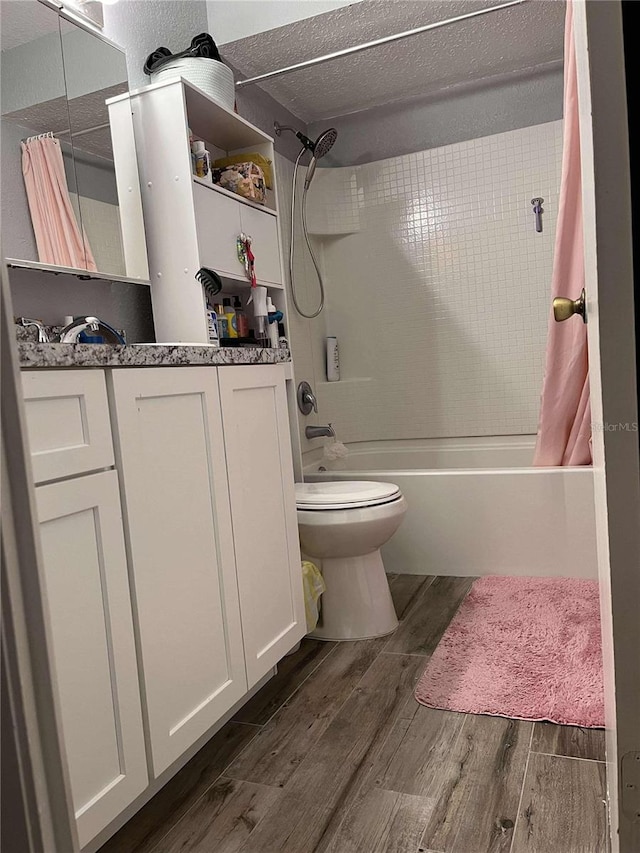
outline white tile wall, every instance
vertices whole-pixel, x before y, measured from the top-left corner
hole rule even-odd
[[[322,260],[327,276],[327,310],[317,321],[298,321],[292,316],[289,324],[298,376],[315,382],[320,402],[320,422],[333,421],[343,441],[534,433],[536,429],[546,341],[555,227],[561,167],[562,122],[554,122],[343,170],[320,171],[309,193],[310,219],[315,229],[329,235],[321,238]],[[340,337],[342,382],[323,383],[323,338],[327,333]],[[305,303],[313,305],[316,286],[308,263],[302,263],[298,279]],[[544,196],[543,234],[535,233],[531,199]],[[291,164],[283,160],[279,184],[290,182]],[[280,190],[280,204],[286,221],[289,196]],[[340,235],[353,227],[360,231]]]
[[[359,186],[356,168],[318,168],[309,191],[308,216],[308,229],[310,233],[320,235],[344,234],[360,230],[360,211],[363,200],[363,189]]]

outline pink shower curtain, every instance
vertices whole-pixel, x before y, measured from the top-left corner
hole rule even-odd
[[[555,322],[551,314],[546,357],[546,364],[534,466],[591,465],[591,424],[586,326],[577,315],[561,323]],[[577,300],[584,285],[584,240],[583,236],[581,173],[576,60],[573,39],[573,11],[572,0],[567,1],[565,27],[564,104],[564,131],[562,173],[552,281],[552,296],[566,296]]]
[[[97,269],[88,241],[78,225],[68,191],[60,141],[50,136],[33,138],[21,143],[22,151],[22,169],[32,223],[35,235],[39,261],[43,263],[85,269],[93,271]]]

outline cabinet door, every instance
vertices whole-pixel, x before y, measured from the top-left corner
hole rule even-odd
[[[222,367],[218,369],[222,406],[235,548],[248,678],[250,687],[281,659],[306,632],[302,586],[291,446],[283,367],[279,365]]]
[[[244,269],[237,256],[237,238],[241,231],[240,212],[241,203],[225,196],[212,188],[194,182],[193,189],[200,263],[222,274],[228,273],[237,278],[244,278]]]
[[[148,780],[130,597],[117,475],[114,470],[41,487],[36,490],[55,668],[73,800],[81,846],[87,843],[146,788]]]
[[[246,680],[216,370],[213,366],[180,368],[128,369],[112,371],[113,395],[117,425],[115,440],[120,459],[126,505],[126,527],[129,540],[153,768],[156,777],[223,716],[246,691]]]
[[[276,217],[260,210],[240,204],[240,218],[242,226],[242,231],[251,236],[252,240],[252,247],[255,257],[255,265],[256,275],[259,283],[271,283],[282,284],[283,280],[280,258],[278,235],[278,221]]]

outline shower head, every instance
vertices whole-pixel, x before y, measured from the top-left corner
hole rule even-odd
[[[305,134],[293,127],[280,125],[277,121],[274,124],[274,130],[277,136],[280,136],[284,130],[294,133],[298,139],[302,142],[303,146],[313,154],[316,159],[323,157],[331,148],[335,142],[337,137],[337,132],[333,127],[320,134],[318,138],[314,141],[310,140]]]
[[[282,131],[286,130],[295,134],[298,139],[302,142],[304,149],[308,150],[312,153],[312,157],[308,167],[305,182],[305,189],[308,189],[315,172],[317,160],[325,156],[333,146],[337,138],[337,130],[334,128],[330,128],[322,132],[314,142],[301,132],[290,126],[284,126],[275,121],[274,124],[274,130],[277,136],[281,135]]]
[[[337,131],[335,128],[331,128],[323,132],[322,132],[313,144],[312,152],[315,158],[318,159],[325,156],[333,146],[337,137]]]
[[[312,151],[312,158],[307,169],[305,181],[305,189],[308,189],[315,172],[317,161],[326,155],[332,147],[336,140],[337,136],[337,132],[335,128],[331,128],[322,132],[313,144]]]

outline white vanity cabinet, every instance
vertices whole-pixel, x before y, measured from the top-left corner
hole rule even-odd
[[[283,366],[277,365],[113,370],[111,378],[117,449],[122,476],[145,693],[154,776],[162,772],[217,721],[306,634],[295,506],[293,468]]]
[[[141,657],[154,775],[159,775],[243,696],[247,689],[219,395],[216,367],[167,368],[113,370],[111,376],[119,458],[122,473]]]
[[[221,725],[221,721],[306,633],[284,364],[264,365],[158,367],[24,372],[23,382],[37,496],[55,668],[74,804],[81,846],[89,843],[127,808],[158,790],[163,771],[175,772],[198,741]]]
[[[85,845],[148,786],[148,777],[118,478],[115,470],[87,473],[96,468],[114,465],[104,371],[41,371],[22,374],[35,479],[40,482],[55,477],[57,482],[37,486],[36,493],[54,666],[69,773],[80,844]]]

